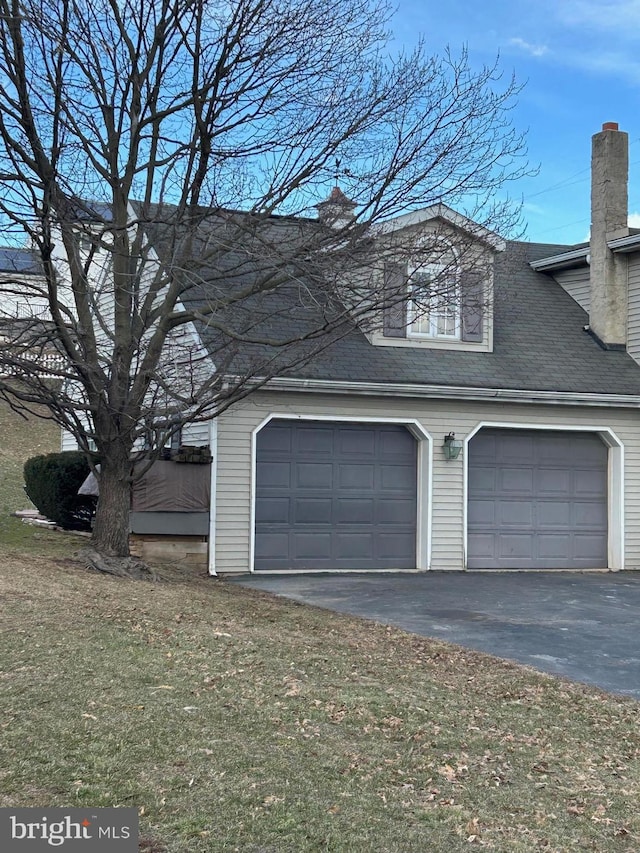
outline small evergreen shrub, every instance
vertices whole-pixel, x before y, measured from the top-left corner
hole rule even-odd
[[[91,470],[83,453],[71,451],[31,457],[24,465],[25,488],[28,496],[40,513],[64,529],[77,530],[90,530],[95,498],[77,495],[78,490]]]

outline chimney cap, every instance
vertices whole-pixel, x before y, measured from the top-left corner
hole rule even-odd
[[[602,126],[602,131],[618,131],[619,129],[619,124],[616,122],[605,122]]]

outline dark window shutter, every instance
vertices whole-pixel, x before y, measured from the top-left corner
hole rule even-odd
[[[407,322],[407,303],[408,295],[406,266],[399,263],[386,263],[384,267],[384,301],[383,324],[383,336],[388,337],[406,338]]]
[[[485,310],[484,297],[484,284],[482,276],[478,272],[463,271],[461,278],[461,301],[462,305],[461,316],[462,341],[482,343],[484,334],[484,314]]]

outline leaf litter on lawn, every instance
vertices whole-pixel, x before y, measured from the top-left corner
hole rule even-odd
[[[77,564],[5,553],[0,574],[0,594],[3,598],[0,789],[4,805],[135,805],[149,853],[217,850],[454,851],[477,847],[495,851],[568,850],[620,851],[640,849],[638,704],[528,670],[511,663],[384,626],[304,606],[208,578],[184,569],[162,567],[163,583],[147,584],[88,574]]]

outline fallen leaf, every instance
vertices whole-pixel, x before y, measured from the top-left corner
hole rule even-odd
[[[452,782],[456,780],[456,771],[451,765],[447,764],[442,767],[437,771],[449,781]]]

